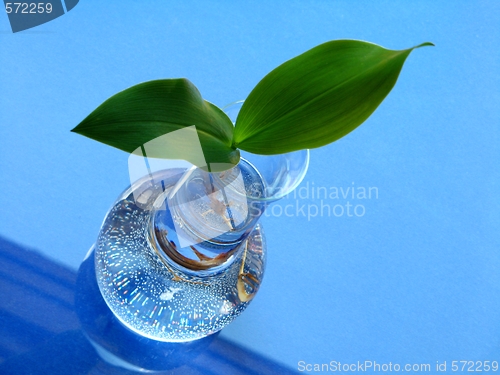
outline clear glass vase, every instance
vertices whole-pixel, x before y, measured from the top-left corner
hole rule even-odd
[[[263,279],[266,257],[265,237],[259,219],[268,205],[295,189],[305,176],[309,160],[308,149],[287,154],[264,156],[243,153],[239,164],[230,170],[218,173],[210,173],[185,163],[174,165],[168,160],[165,169],[144,157],[142,161],[147,167],[147,173],[128,188],[118,199],[105,218],[95,246],[95,264],[97,281],[104,300],[117,318],[126,326],[140,335],[159,341],[178,342],[195,340],[217,332],[241,314],[256,294]],[[233,122],[242,102],[238,102],[225,109]]]

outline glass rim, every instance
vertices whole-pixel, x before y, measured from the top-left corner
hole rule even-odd
[[[284,197],[289,194],[297,188],[304,179],[309,167],[310,157],[310,149],[303,149],[288,153],[271,155],[263,155],[248,153],[260,157],[277,157],[289,154],[303,152],[301,153],[305,153],[304,159],[304,166],[298,178],[291,184],[289,188],[285,190],[281,189],[278,189],[278,192],[270,196],[266,195],[266,194],[261,197],[257,197],[251,196],[247,194],[243,194],[235,189],[230,189],[239,196],[243,196],[250,200],[262,202],[272,202],[280,199]],[[242,156],[239,158],[242,159],[250,165],[260,176],[262,181],[266,185],[266,180],[262,177],[261,173],[251,160]],[[267,186],[263,186],[266,192]],[[231,188],[230,186],[226,186],[226,188]],[[238,165],[234,166],[237,167]]]

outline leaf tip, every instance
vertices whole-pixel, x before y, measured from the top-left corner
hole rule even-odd
[[[430,46],[434,47],[435,45],[434,43],[430,42],[425,42],[423,43],[418,45],[412,48],[413,49],[419,48],[421,47]]]
[[[81,134],[80,129],[80,124],[78,125],[69,131],[71,132],[79,134]]]

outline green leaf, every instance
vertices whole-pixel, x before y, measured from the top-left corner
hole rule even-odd
[[[275,154],[323,146],[337,140],[352,131],[369,117],[388,94],[395,84],[401,69],[407,57],[414,48],[432,45],[432,43],[425,43],[410,49],[398,51],[388,50],[372,43],[350,40],[337,40],[322,44],[282,64],[263,78],[246,99],[236,121],[233,142],[234,146],[253,153],[262,154]]]
[[[186,128],[195,124],[205,159],[213,171],[228,168],[239,163],[239,151],[232,147],[233,124],[230,120],[219,108],[203,99],[195,86],[186,79],[167,79],[146,82],[131,87],[113,96],[104,102],[77,126],[72,131],[125,151],[131,153],[150,141],[173,131]],[[178,148],[184,149],[180,156],[174,155],[166,149],[161,150],[156,142],[156,149],[148,150],[147,157],[185,159],[200,167],[205,167],[199,163],[200,149],[191,143],[186,145],[180,144]],[[225,165],[221,169],[216,166]]]

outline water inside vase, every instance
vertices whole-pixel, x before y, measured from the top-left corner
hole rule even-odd
[[[175,187],[185,170],[171,169],[158,172],[137,182],[122,195],[109,212],[102,226],[96,245],[96,274],[100,290],[107,304],[122,323],[143,336],[162,341],[187,341],[204,337],[221,329],[241,313],[258,290],[263,276],[265,260],[265,249],[262,231],[259,225],[253,227],[258,217],[250,215],[225,238],[226,232],[215,239],[207,239],[192,246],[204,256],[197,255],[190,246],[191,253],[182,256],[190,257],[199,264],[212,260],[221,254],[229,254],[226,260],[209,271],[181,266],[165,252],[163,247],[173,241],[168,235],[173,235],[173,219],[169,209],[158,209],[154,204],[167,196],[171,189]],[[258,174],[242,172],[249,183],[258,182]],[[207,207],[195,207],[193,212],[184,212],[184,221]],[[209,222],[216,228],[220,224]],[[251,234],[244,240],[247,230]],[[158,236],[164,232],[164,237]]]

